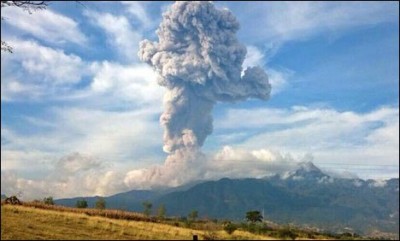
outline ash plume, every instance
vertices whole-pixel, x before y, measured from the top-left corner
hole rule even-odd
[[[235,35],[239,28],[239,24],[231,12],[225,9],[219,10],[210,2],[175,2],[163,16],[163,19],[157,31],[158,43],[145,40],[140,43],[139,58],[153,67],[158,76],[157,83],[167,89],[164,99],[164,111],[160,118],[160,122],[164,129],[164,143],[163,150],[169,154],[163,166],[149,170],[134,171],[133,176],[138,175],[153,184],[158,182],[178,185],[187,180],[189,175],[201,175],[202,160],[205,158],[200,149],[208,135],[212,134],[213,126],[212,109],[217,102],[232,102],[241,101],[251,98],[266,100],[270,97],[271,87],[267,75],[261,67],[248,67],[242,75],[242,65],[246,55],[246,47],[238,41]],[[194,167],[189,171],[189,166]]]

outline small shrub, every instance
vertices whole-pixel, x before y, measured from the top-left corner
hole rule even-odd
[[[54,205],[54,202],[53,197],[49,196],[50,197],[45,197],[43,200],[44,204],[49,205]]]
[[[230,223],[228,223],[224,225],[224,229],[228,234],[232,234],[237,228],[235,224],[228,222]]]
[[[315,239],[315,238],[314,234],[311,233],[307,233],[307,238],[311,239]]]
[[[164,204],[161,204],[158,209],[158,211],[157,215],[160,220],[161,220],[165,219],[166,213],[166,209]]]
[[[298,235],[293,231],[288,228],[285,228],[277,231],[279,232],[277,233],[278,237],[283,239],[285,238],[289,238],[293,240],[295,240]]]
[[[82,200],[78,200],[76,203],[76,207],[79,208],[87,208],[88,206],[87,201],[83,199]]]
[[[193,222],[189,220],[185,220],[187,221],[184,221],[184,227],[189,228],[191,228],[193,223]]]
[[[104,198],[102,197],[98,198],[98,199],[95,204],[95,208],[98,209],[102,210],[106,208],[106,202]]]
[[[152,203],[148,201],[143,202],[142,204],[144,208],[143,214],[147,217],[149,217],[151,214]]]
[[[256,225],[253,223],[249,223],[251,224],[247,225],[247,230],[252,233],[255,233],[257,229],[256,230]]]
[[[188,219],[192,221],[195,221],[198,217],[198,211],[194,210],[188,214]]]
[[[204,240],[216,240],[218,239],[217,235],[215,231],[214,231],[211,230],[207,231],[202,235]]]

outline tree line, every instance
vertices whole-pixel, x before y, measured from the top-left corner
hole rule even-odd
[[[106,209],[106,202],[104,198],[103,197],[99,197],[95,203],[94,208],[99,209]],[[80,199],[76,201],[75,207],[80,208],[87,208],[88,206],[88,204],[86,200],[84,199]],[[49,196],[51,197],[46,197],[43,199],[43,203],[49,205],[54,205],[55,203],[53,197]]]
[[[253,210],[252,211],[248,211],[246,214],[246,220],[251,223],[262,222],[263,218],[263,217],[260,212],[261,211]],[[152,213],[152,207],[153,207],[152,203],[148,201],[145,201],[142,203],[143,207],[143,214],[148,217],[150,217]],[[99,197],[95,203],[94,208],[99,209],[106,209],[106,202],[104,198],[103,197]],[[156,216],[161,219],[164,219],[166,216],[166,208],[164,204],[160,204],[160,205],[157,210],[157,214]],[[188,214],[186,219],[190,221],[196,221],[198,217],[198,212],[197,210],[193,210]],[[87,208],[88,206],[88,202],[84,199],[80,199],[76,201],[75,207],[80,208]],[[54,205],[55,203],[53,197],[49,196],[51,197],[45,197],[43,200],[44,203],[48,205]]]

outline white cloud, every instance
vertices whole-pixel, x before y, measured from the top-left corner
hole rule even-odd
[[[153,26],[154,24],[152,20],[148,15],[146,8],[146,2],[128,1],[121,1],[122,4],[127,7],[127,11],[138,20],[139,20],[144,28],[149,28]]]
[[[102,167],[102,163],[99,161],[89,156],[82,155],[81,153],[75,152],[58,160],[55,166],[55,169],[59,172],[74,173],[78,171],[84,171],[96,168],[98,168]]]
[[[2,75],[2,100],[21,99],[33,99],[45,95],[57,95],[66,90],[76,83],[80,82],[86,71],[86,63],[79,57],[73,54],[67,54],[62,50],[43,46],[34,41],[14,39],[10,41],[14,48],[14,53],[2,55],[2,63],[1,67]]]
[[[73,134],[69,137],[73,140],[76,135],[81,137],[72,143],[71,150],[85,150],[94,155],[112,159],[116,158],[120,160],[135,159],[139,159],[145,152],[157,147],[161,147],[161,128],[158,123],[159,110],[155,109],[144,109],[122,112],[117,112],[81,109],[60,110],[56,111],[66,132]]]
[[[39,172],[48,170],[49,164],[54,156],[52,153],[46,152],[39,150],[32,149],[28,150],[8,149],[4,148],[1,152],[1,166],[2,171],[17,171],[29,164],[29,171],[34,172]]]
[[[131,189],[147,189],[156,187],[177,186],[184,184],[191,181],[206,180],[214,180],[222,178],[261,178],[278,174],[283,174],[288,173],[298,168],[298,164],[305,161],[310,161],[311,155],[309,154],[295,157],[288,153],[283,155],[279,152],[264,148],[251,150],[250,149],[236,148],[229,146],[225,146],[220,150],[207,157],[203,154],[197,152],[194,159],[190,159],[186,162],[170,162],[167,160],[163,165],[151,166],[147,168],[134,169],[126,173],[124,181],[127,186]]]
[[[289,154],[283,155],[279,152],[266,149],[260,149],[252,150],[240,148],[234,148],[230,146],[224,146],[221,150],[212,156],[208,161],[204,171],[205,173],[205,179],[217,179],[226,177],[233,178],[239,178],[254,177],[259,178],[267,176],[286,172],[295,168],[298,161]]]
[[[305,39],[317,34],[326,33],[336,34],[339,32],[347,31],[356,27],[373,25],[385,22],[398,22],[398,12],[394,10],[398,8],[398,3],[382,2],[369,2],[367,3],[357,2],[265,2],[256,4],[247,4],[246,7],[239,5],[233,5],[229,6],[234,12],[242,24],[242,31],[244,35],[254,42],[263,41],[282,42]],[[252,17],[252,22],[246,21],[250,12]],[[257,28],[252,27],[256,22]],[[263,29],[266,31],[259,31]]]
[[[219,128],[227,130],[234,128],[238,130],[245,128],[257,130],[259,134],[254,136],[250,135],[239,143],[235,143],[236,147],[226,146],[216,153],[181,166],[164,175],[160,175],[161,166],[149,166],[148,161],[150,150],[160,148],[162,131],[154,117],[160,113],[150,109],[122,113],[74,108],[53,110],[56,117],[52,121],[63,129],[53,129],[47,134],[20,136],[5,128],[2,129],[2,163],[7,167],[2,174],[2,181],[8,184],[4,190],[8,192],[21,191],[30,197],[36,195],[52,195],[58,197],[85,195],[109,195],[134,188],[147,188],[153,185],[178,185],[188,181],[217,179],[224,177],[236,178],[253,177],[262,177],[293,170],[299,162],[310,159],[310,152],[314,157],[314,161],[319,167],[334,162],[339,165],[324,169],[335,177],[349,177],[344,171],[358,173],[361,178],[389,178],[395,176],[396,172],[379,173],[373,165],[387,164],[398,165],[398,121],[398,109],[386,107],[367,113],[341,112],[331,109],[324,109],[301,107],[294,107],[289,109],[230,110],[230,115],[217,121]],[[16,174],[31,166],[25,163],[36,161],[41,168],[46,167],[46,178],[38,179],[20,176]],[[61,154],[72,150],[83,150],[91,156],[76,153],[60,159]],[[37,151],[37,155],[29,155],[35,152],[25,152],[25,157],[31,156],[28,161],[21,152],[25,149]],[[278,124],[283,125],[276,129],[263,130],[263,128]],[[47,160],[41,163],[35,160],[47,155]],[[162,161],[162,156],[153,155],[152,159]],[[366,165],[370,167],[365,169],[370,173],[359,172]],[[78,190],[73,187],[80,183],[83,187]],[[147,181],[142,178],[149,175],[153,177]],[[243,120],[259,119],[259,121],[247,122]],[[17,165],[8,165],[11,161],[16,161]],[[60,161],[54,162],[56,155]],[[164,179],[173,175],[173,179]],[[270,118],[259,118],[266,115]],[[172,162],[164,165],[174,165]],[[65,190],[61,193],[58,188]],[[238,115],[238,119],[231,118]],[[106,167],[105,162],[111,164]],[[350,177],[357,177],[352,173]]]
[[[126,60],[132,61],[138,59],[138,53],[139,43],[142,39],[142,35],[139,31],[135,31],[126,17],[122,15],[118,16],[108,13],[101,13],[93,11],[85,11],[84,14],[88,17],[91,22],[99,27],[104,30],[107,36],[107,39],[112,46],[118,51],[119,55],[123,57],[125,61]]]
[[[247,50],[246,58],[245,59],[242,66],[243,66],[243,70],[244,70],[249,67],[254,66],[263,66],[264,64],[264,55],[257,47],[253,46],[246,46]]]
[[[8,54],[2,55],[2,69],[1,97],[3,101],[19,101],[51,99],[68,100],[83,98],[90,102],[96,102],[98,106],[102,106],[129,101],[134,105],[152,104],[158,106],[162,101],[162,97],[164,90],[157,85],[156,75],[150,67],[144,64],[140,64],[122,65],[118,63],[105,61],[88,63],[77,56],[73,54],[67,54],[62,50],[43,46],[33,41],[15,39],[11,41],[15,49],[13,54]],[[86,86],[77,88],[75,86],[86,80]]]
[[[160,114],[160,110],[150,108],[119,112],[95,110],[83,108],[54,108],[52,112],[47,112],[45,117],[41,117],[45,122],[50,120],[54,123],[54,127],[50,127],[37,134],[19,134],[12,130],[2,128],[7,131],[2,135],[2,139],[6,142],[2,144],[2,151],[13,150],[39,150],[43,152],[54,153],[60,155],[66,152],[81,151],[83,150],[92,155],[112,160],[116,159],[121,161],[140,160],[140,157],[149,157],[144,154],[157,147],[161,149],[162,135],[160,127],[157,118]],[[34,125],[27,125],[34,129],[39,128]]]
[[[7,23],[21,30],[25,33],[28,33],[44,41],[57,44],[63,44],[69,42],[84,45],[87,41],[86,37],[79,29],[78,23],[70,18],[55,12],[50,9],[34,11],[32,14],[20,8],[14,7],[6,7],[1,9],[2,13],[2,16]],[[13,48],[17,50],[17,45]]]
[[[162,131],[158,123],[159,109],[148,108],[119,112],[87,109],[81,108],[54,108],[42,117],[38,117],[32,122],[29,118],[25,124],[32,130],[45,127],[39,132],[35,131],[29,134],[18,133],[8,127],[2,127],[2,153],[1,157],[2,169],[2,183],[8,185],[2,185],[2,193],[12,194],[22,191],[25,198],[41,198],[47,195],[52,195],[56,197],[67,197],[83,195],[110,195],[121,191],[125,191],[129,188],[123,183],[124,176],[128,170],[161,161]],[[53,125],[41,125],[41,119],[46,123],[50,121]],[[65,153],[73,153],[65,156]]]
[[[53,85],[61,85],[67,83],[75,83],[79,82],[83,74],[82,71],[83,62],[80,57],[72,54],[65,54],[63,50],[59,49],[54,49],[40,45],[32,41],[13,41],[12,44],[16,47],[15,53],[12,54],[10,58],[18,61],[21,63],[22,67],[29,75],[34,76],[42,75],[41,82],[47,82]]]
[[[95,74],[91,86],[91,91],[96,94],[104,93],[113,95],[114,97],[131,101],[138,105],[149,104],[159,105],[162,101],[162,97],[164,92],[163,88],[159,87],[156,80],[156,75],[150,67],[144,64],[130,65],[126,66],[106,61],[101,62],[103,63],[98,63],[93,67]]]
[[[4,79],[4,80],[1,84],[1,100],[4,101],[11,101],[28,97],[28,98],[37,99],[42,95],[42,90],[39,86],[31,84],[24,84],[19,81],[11,79]]]
[[[51,167],[48,173],[38,178],[31,178],[21,177],[17,172],[11,171],[2,171],[1,176],[2,188],[1,192],[7,195],[13,195],[20,193],[23,200],[41,199],[47,196],[52,196],[56,198],[112,194],[120,192],[126,189],[121,179],[121,174],[116,171],[107,170],[102,162],[94,159],[90,156],[84,155],[80,153],[73,153],[62,158]]]
[[[271,92],[272,96],[282,91],[289,85],[288,81],[294,73],[294,72],[288,69],[282,68],[277,69],[269,68],[267,71],[269,78],[270,83],[272,87]]]
[[[363,178],[384,177],[394,176],[398,172],[399,140],[399,113],[397,108],[385,107],[368,113],[340,112],[333,109],[309,108],[305,107],[301,108],[296,107],[291,109],[273,109],[267,108],[261,109],[232,109],[228,111],[225,117],[216,120],[216,129],[225,129],[221,140],[226,139],[226,131],[233,130],[240,131],[244,128],[249,133],[247,137],[241,137],[235,145],[247,149],[268,148],[272,150],[286,151],[294,155],[301,155],[308,151],[315,156],[315,163],[322,165],[325,163],[330,167],[346,171],[351,170]],[[376,171],[383,165],[388,165],[387,173]],[[336,165],[330,166],[333,162]],[[250,133],[258,133],[253,135]]]
[[[387,181],[386,180],[378,179],[380,180],[375,180],[370,183],[369,184],[370,187],[383,187],[387,185]]]

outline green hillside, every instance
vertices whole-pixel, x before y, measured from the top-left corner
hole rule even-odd
[[[216,230],[212,232],[205,230],[197,230],[160,223],[150,222],[112,219],[103,217],[89,216],[84,213],[76,213],[65,211],[47,210],[24,206],[1,205],[1,240],[24,239],[96,239],[109,240],[122,239],[126,240],[151,239],[161,239],[165,240],[178,239],[192,239],[193,235],[197,234],[200,240],[213,235],[218,239],[273,239],[268,237],[237,230],[233,234],[229,235],[223,230]]]

